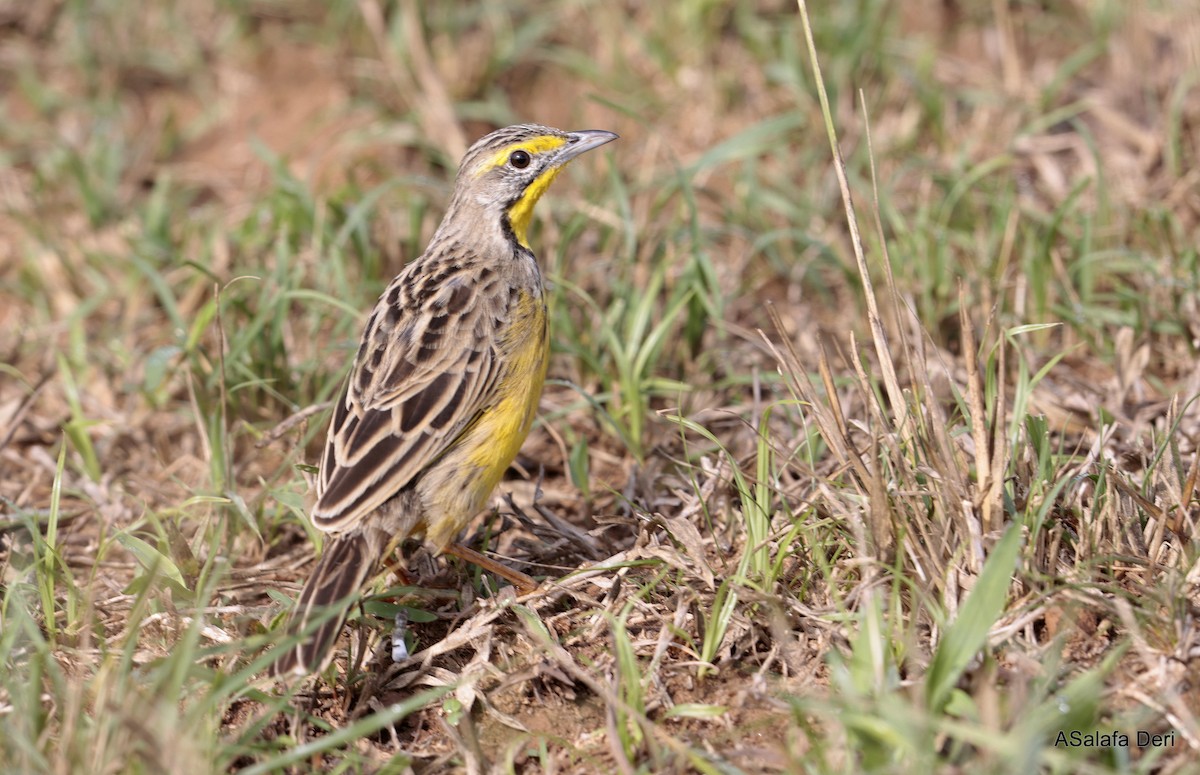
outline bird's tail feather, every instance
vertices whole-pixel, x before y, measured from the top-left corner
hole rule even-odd
[[[274,676],[301,675],[321,670],[328,660],[332,647],[347,617],[350,606],[381,559],[381,548],[360,531],[336,537],[326,545],[325,550],[302,591],[288,627],[289,635],[300,637],[300,641],[282,653],[271,667]]]

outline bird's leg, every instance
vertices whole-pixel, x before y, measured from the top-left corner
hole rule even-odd
[[[507,567],[462,544],[455,542],[446,547],[445,553],[476,565],[490,572],[507,580],[516,587],[520,596],[524,596],[533,593],[539,586],[539,582],[525,574]]]
[[[413,580],[406,570],[405,563],[399,545],[394,551],[385,557],[383,564],[386,569],[392,572],[401,586],[414,586]]]

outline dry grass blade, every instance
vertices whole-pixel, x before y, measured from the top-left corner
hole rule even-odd
[[[768,310],[780,340],[786,349],[781,352],[773,341],[760,331],[764,344],[775,358],[781,372],[788,380],[788,384],[799,401],[812,412],[822,436],[836,455],[841,466],[850,468],[861,481],[866,481],[869,475],[864,462],[850,442],[847,424],[841,410],[827,360],[823,348],[819,352],[818,364],[829,404],[821,400],[799,359],[774,306],[769,306]]]
[[[332,407],[332,402],[322,402],[317,404],[310,405],[290,415],[266,432],[256,443],[256,448],[260,449],[274,443],[287,434],[295,427],[304,423],[313,416],[324,412]]]
[[[849,186],[846,176],[845,163],[831,118],[832,114],[820,68],[820,64],[810,24],[805,0],[798,0],[809,58],[809,63],[815,76],[814,81],[825,118],[825,126],[833,159],[833,168],[838,181],[845,216],[867,313],[867,319],[883,380],[893,410],[896,414],[894,428],[904,436],[910,435],[907,403],[900,388],[892,359],[893,355],[888,344],[865,256]]]
[[[983,386],[978,365],[978,348],[975,337],[973,324],[969,316],[965,290],[960,283],[959,289],[960,309],[960,323],[963,339],[963,350],[967,384],[972,436],[974,440],[975,468],[978,478],[978,492],[976,504],[980,509],[983,532],[991,532],[991,522],[992,500],[986,496],[992,491],[992,468],[990,459],[991,441],[988,429],[988,415],[984,407]]]
[[[0,454],[4,451],[21,425],[25,417],[47,383],[54,375],[52,371],[47,371],[39,378],[17,405],[7,419],[7,428],[0,440]]]
[[[432,62],[424,37],[417,3],[412,0],[404,0],[400,5],[400,13],[405,33],[404,48],[412,69],[411,73],[394,50],[388,35],[384,13],[377,0],[359,0],[359,9],[399,96],[403,99],[412,100],[412,107],[419,119],[424,137],[437,144],[448,159],[460,159],[466,151],[468,144],[457,118],[449,95]]]

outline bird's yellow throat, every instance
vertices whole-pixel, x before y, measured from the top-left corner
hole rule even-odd
[[[508,212],[508,218],[514,234],[519,243],[526,248],[530,247],[527,240],[527,230],[532,217],[534,207],[543,194],[557,175],[563,169],[563,165],[548,169],[528,186],[523,194],[510,208]]]

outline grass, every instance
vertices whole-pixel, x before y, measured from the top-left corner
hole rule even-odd
[[[12,772],[793,772],[1190,772],[1200,743],[1196,688],[1196,372],[1198,32],[1186,3],[942,4],[932,11],[870,0],[809,9],[811,23],[789,3],[615,5],[573,0],[535,4],[297,3],[34,3],[0,14],[0,761]],[[489,577],[408,546],[411,584],[364,603],[325,674],[303,685],[276,685],[264,672],[319,539],[304,516],[327,408],[352,358],[364,310],[436,228],[463,142],[517,119],[619,131],[612,149],[573,168],[544,200],[530,236],[552,283],[554,358],[538,424],[488,512],[465,538],[548,582],[539,596],[515,601]],[[391,614],[408,609],[409,662],[390,663]]]

